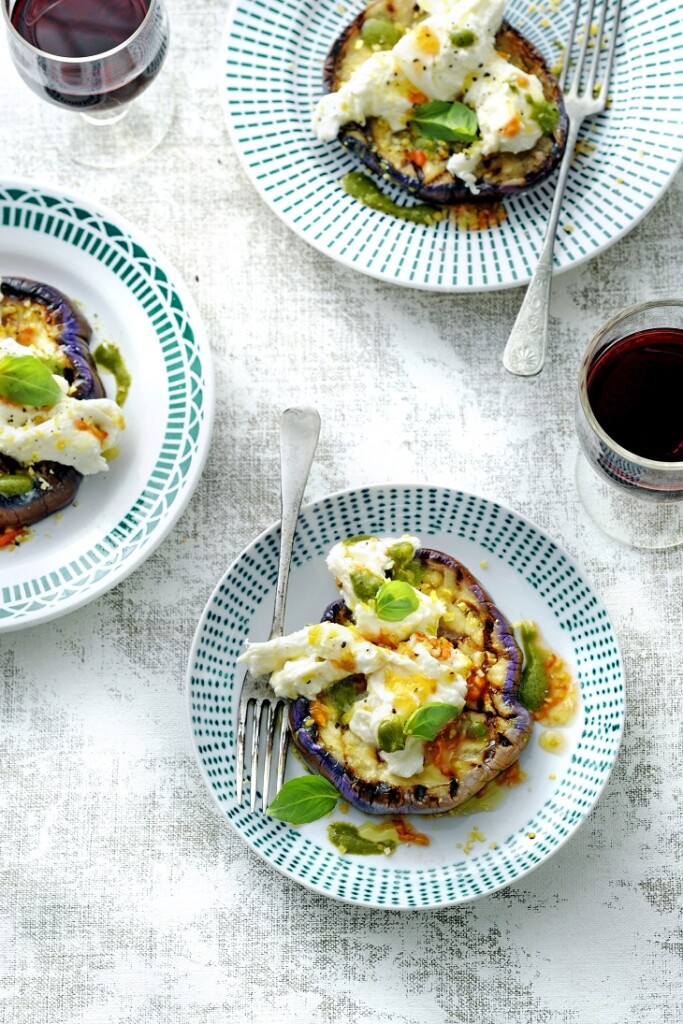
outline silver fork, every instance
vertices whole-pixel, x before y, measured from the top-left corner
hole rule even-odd
[[[279,566],[270,639],[282,636],[293,543],[300,509],[320,431],[320,416],[314,408],[289,408],[282,414],[280,434],[281,476],[281,530]],[[275,697],[267,676],[255,677],[247,671],[241,691],[238,716],[236,778],[238,803],[241,803],[244,779],[245,748],[249,720],[251,720],[250,791],[250,809],[255,810],[257,797],[259,760],[263,760],[262,797],[263,809],[267,808],[275,734],[279,716],[280,720],[276,792],[281,788],[284,776],[289,735],[285,701]],[[264,732],[266,741],[265,755],[260,757],[261,737]],[[266,716],[265,730],[262,722]]]
[[[591,33],[596,5],[595,0],[589,0],[577,59],[570,79],[570,66],[572,50],[575,43],[581,0],[576,0],[575,8],[566,48],[564,65],[559,84],[564,96],[569,125],[566,147],[561,163],[549,221],[540,257],[504,351],[503,362],[506,369],[516,375],[531,376],[540,372],[544,365],[547,345],[549,308],[551,288],[554,244],[566,181],[572,160],[580,126],[584,119],[604,110],[607,102],[607,93],[615,52],[622,0],[616,0],[609,44],[606,49],[606,66],[600,84],[596,85],[606,21],[610,0],[604,0],[599,18],[597,35]],[[587,59],[589,39],[594,39],[595,43],[590,63]],[[568,80],[572,83],[566,88]]]

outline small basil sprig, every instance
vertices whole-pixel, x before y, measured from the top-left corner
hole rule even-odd
[[[337,789],[324,777],[317,775],[306,775],[287,781],[266,810],[267,815],[294,825],[300,825],[314,821],[333,811],[340,794]]]
[[[0,358],[0,397],[22,406],[41,407],[51,407],[61,398],[62,392],[49,370],[39,359],[31,355],[16,355],[8,354]]]
[[[416,590],[407,582],[395,580],[383,584],[376,594],[375,603],[375,608],[377,615],[381,620],[391,622],[400,622],[419,607],[419,600]]]
[[[460,142],[471,143],[476,139],[478,128],[477,115],[472,109],[457,101],[452,103],[437,100],[417,107],[414,112],[410,122],[422,135],[428,138],[450,142]]]
[[[434,740],[439,733],[447,724],[461,713],[462,708],[450,704],[438,702],[433,702],[421,706],[408,717],[403,728],[406,735],[429,741]]]

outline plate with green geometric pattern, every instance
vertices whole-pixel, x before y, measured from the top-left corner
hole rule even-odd
[[[295,542],[285,627],[287,633],[319,619],[324,609],[338,594],[324,557],[335,542],[355,534],[417,535],[425,546],[448,552],[469,567],[512,623],[529,618],[537,623],[546,645],[563,659],[581,688],[578,712],[563,730],[559,751],[545,749],[539,741],[544,732],[537,722],[520,761],[524,781],[506,790],[503,799],[464,815],[421,815],[408,820],[429,838],[429,845],[400,844],[390,856],[345,856],[328,840],[327,827],[334,819],[359,825],[370,820],[354,809],[338,808],[331,816],[296,829],[237,802],[235,780],[235,727],[237,702],[244,670],[235,663],[247,642],[268,638],[279,556],[279,524],[266,529],[232,564],[211,597],[198,626],[188,666],[188,711],[195,752],[202,774],[222,813],[252,850],[280,872],[315,891],[347,903],[391,909],[436,908],[466,902],[515,882],[548,859],[586,819],[608,779],[618,752],[624,721],[624,681],[620,654],[609,616],[599,597],[566,552],[528,520],[492,501],[443,487],[385,485],[338,493],[302,509]],[[306,768],[289,752],[287,778],[303,774]],[[548,874],[548,885],[560,880]]]
[[[319,143],[311,129],[312,112],[323,91],[322,66],[332,43],[368,0],[234,0],[223,46],[221,94],[233,145],[250,180],[275,214],[299,237],[343,265],[392,284],[447,292],[464,292],[508,288],[528,282],[538,260],[555,188],[555,175],[523,195],[505,201],[505,218],[501,224],[474,231],[458,227],[456,215],[430,226],[407,222],[361,205],[346,194],[339,183],[344,174],[363,167],[339,142]],[[646,215],[671,182],[683,157],[683,120],[680,116],[680,63],[683,56],[683,35],[673,29],[680,21],[680,0],[625,0],[607,110],[583,124],[568,180],[555,250],[555,271],[562,271],[585,262],[622,237]],[[574,2],[509,0],[505,17],[540,49],[550,67],[558,67],[574,7]],[[413,202],[383,181],[381,186],[399,205]]]
[[[73,505],[32,527],[29,538],[14,548],[0,549],[0,632],[14,630],[47,621],[83,605],[105,592],[141,564],[164,538],[186,506],[201,473],[208,448],[213,414],[213,382],[210,352],[198,309],[176,271],[139,231],[116,214],[62,190],[26,181],[0,182],[0,275],[31,278],[55,286],[76,302],[93,327],[93,347],[103,340],[117,344],[133,376],[124,411],[126,426],[116,459],[105,472],[84,479]],[[112,381],[103,376],[110,397]]]

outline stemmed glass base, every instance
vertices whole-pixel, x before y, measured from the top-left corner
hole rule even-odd
[[[632,548],[651,550],[661,550],[673,548],[683,544],[683,501],[663,502],[638,498],[613,485],[595,471],[586,459],[583,452],[579,451],[576,464],[576,482],[580,498],[591,519],[605,534]]]
[[[65,111],[57,118],[58,148],[73,161],[86,166],[102,169],[124,167],[142,160],[160,144],[171,126],[174,110],[174,97],[170,77],[163,74],[131,102],[121,107],[98,114],[77,114]]]

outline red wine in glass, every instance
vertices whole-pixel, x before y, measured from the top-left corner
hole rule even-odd
[[[147,0],[109,0],[101,5],[85,0],[19,0],[12,9],[11,22],[22,37],[34,47],[52,55],[72,58],[97,56],[115,48],[131,37],[144,20],[148,10]]]
[[[654,327],[632,333],[603,351],[588,368],[587,381],[588,401],[596,419],[607,435],[621,447],[642,458],[662,462],[683,462],[683,329]]]
[[[683,301],[678,299],[649,300],[620,312],[599,329],[588,347],[581,365],[576,412],[576,427],[581,450],[576,463],[577,490],[588,516],[608,535],[635,549],[663,550],[683,544],[683,319]]]
[[[21,75],[32,89],[60,106],[85,113],[107,111],[128,103],[144,90],[161,68],[168,47],[168,25],[160,0],[14,0],[4,0],[14,34],[10,33],[12,56]]]

